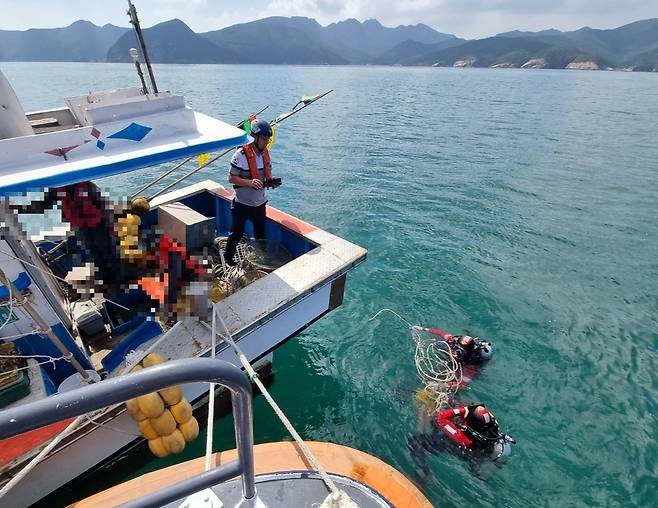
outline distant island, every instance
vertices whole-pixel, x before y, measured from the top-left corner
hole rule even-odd
[[[512,31],[477,40],[467,40],[439,32],[424,24],[409,26],[385,27],[375,20],[360,21],[349,19],[323,27],[313,19],[302,17],[271,17],[204,33],[196,33],[180,20],[174,19],[143,30],[152,61],[156,63],[189,63],[376,65],[500,68],[531,68],[641,71],[658,72],[658,19],[642,20],[613,29],[594,29],[586,27],[568,33],[553,29],[537,32]],[[132,29],[110,25],[99,27],[90,22],[81,20],[63,28],[16,31],[0,30],[0,61],[131,62],[128,49],[137,45]]]

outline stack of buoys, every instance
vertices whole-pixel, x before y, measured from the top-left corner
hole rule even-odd
[[[151,451],[156,457],[161,457],[182,452],[186,444],[195,439],[199,433],[199,424],[192,414],[192,408],[189,402],[183,395],[181,387],[177,385],[126,401],[126,406],[131,416],[137,423],[141,435],[148,440],[148,444]],[[131,370],[134,372],[163,362],[164,358],[156,353],[150,353],[136,366]]]
[[[141,224],[141,218],[135,214],[128,213],[125,217],[122,217],[117,220],[118,226],[118,232],[120,251],[120,258],[133,262],[145,254],[139,245],[139,228]]]

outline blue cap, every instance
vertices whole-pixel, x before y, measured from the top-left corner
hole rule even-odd
[[[272,133],[272,129],[270,125],[267,121],[261,119],[257,119],[251,122],[251,135],[253,136],[262,135],[267,137],[271,137]]]

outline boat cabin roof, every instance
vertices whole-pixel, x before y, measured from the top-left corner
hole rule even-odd
[[[0,196],[17,195],[114,175],[206,152],[219,150],[246,143],[249,137],[243,130],[187,108],[182,97],[166,92],[144,95],[139,87],[66,98],[67,108],[28,114],[34,134],[0,140]]]

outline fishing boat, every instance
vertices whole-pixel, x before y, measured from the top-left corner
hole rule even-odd
[[[28,193],[62,188],[183,159],[176,169],[198,155],[220,152],[188,173],[194,173],[250,138],[243,129],[188,109],[183,96],[159,91],[147,59],[149,85],[135,56],[141,86],[65,98],[65,107],[25,114],[9,83],[0,72],[0,210],[2,221],[0,249],[0,360],[8,360],[0,375],[0,408],[13,409],[37,401],[46,401],[81,385],[121,378],[152,351],[169,360],[213,356],[239,366],[237,351],[224,341],[213,346],[209,316],[213,300],[218,314],[248,361],[268,370],[276,348],[342,304],[347,272],[366,258],[367,250],[273,207],[267,207],[267,242],[244,239],[239,250],[241,272],[228,267],[222,257],[221,239],[230,232],[233,191],[210,179],[182,187],[169,185],[151,197],[148,211],[141,216],[141,229],[157,232],[156,252],[165,238],[182,264],[192,264],[198,277],[186,282],[182,306],[166,300],[168,283],[175,275],[170,267],[118,281],[111,286],[94,279],[97,260],[88,252],[80,252],[76,229],[66,222],[51,230],[28,236],[23,217],[12,207]],[[130,450],[142,439],[124,404],[115,404],[94,411],[76,420],[61,420],[0,441],[0,504],[14,507],[29,506],[68,482]],[[208,403],[208,383],[192,383],[184,386],[184,396],[196,408]],[[132,14],[138,38],[143,43],[135,12]],[[148,53],[142,44],[142,59]]]
[[[0,438],[69,418],[112,404],[180,383],[207,381],[223,385],[231,390],[237,449],[212,455],[209,451],[205,458],[171,466],[124,483],[72,505],[80,508],[113,506],[136,507],[169,506],[173,507],[192,506],[220,507],[224,506],[283,507],[289,508],[318,506],[322,508],[385,507],[428,508],[431,504],[415,486],[397,470],[371,455],[346,447],[329,443],[306,443],[301,440],[253,445],[251,387],[247,375],[231,363],[209,358],[171,361],[122,376],[116,380],[106,380],[0,413]]]

